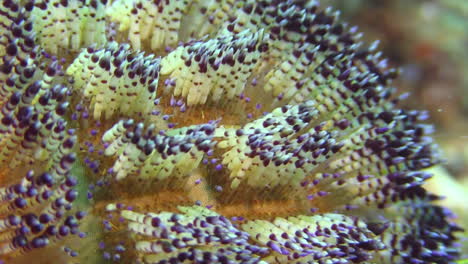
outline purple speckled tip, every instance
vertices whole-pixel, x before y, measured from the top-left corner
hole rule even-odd
[[[51,58],[51,55],[48,53],[44,51],[41,52],[44,57],[47,58]]]
[[[324,191],[321,191],[317,192],[317,195],[321,197],[325,196],[329,194],[329,192]]]
[[[256,86],[258,83],[258,82],[257,78],[252,78],[251,84],[252,86]]]
[[[352,205],[349,204],[345,205],[345,210],[353,210],[358,208],[358,206],[356,205]]]
[[[124,252],[125,251],[125,247],[122,245],[117,245],[115,248],[116,251],[119,252]]]
[[[93,153],[94,151],[94,147],[92,146],[91,145],[88,149],[89,154],[90,153]]]
[[[106,260],[110,260],[111,258],[111,254],[108,252],[103,252],[103,258]]]

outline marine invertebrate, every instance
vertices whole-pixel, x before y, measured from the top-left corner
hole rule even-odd
[[[447,220],[449,213],[431,203],[437,196],[427,193],[421,185],[429,176],[422,170],[439,162],[438,154],[429,137],[431,126],[421,123],[426,117],[424,112],[397,109],[399,98],[389,86],[397,71],[387,67],[373,43],[370,48],[363,48],[355,29],[337,22],[337,14],[330,9],[320,10],[316,1],[161,1],[17,2],[4,0],[2,7],[2,28],[6,33],[0,42],[3,58],[0,82],[3,88],[1,142],[7,146],[3,166],[13,159],[1,182],[14,186],[1,192],[7,208],[2,208],[2,249],[2,258],[19,263],[31,254],[66,251],[60,258],[92,263],[110,262],[137,263],[334,263],[364,262],[447,263],[457,259],[454,233],[459,229]],[[12,214],[10,210],[23,209],[27,196],[40,202],[43,191],[56,192],[56,201],[39,207],[67,210],[54,220],[67,228],[76,233],[80,218],[84,244],[70,239],[49,246],[46,242],[62,235],[49,233],[29,222],[42,218],[43,208],[28,207],[27,214]],[[54,21],[58,11],[74,14],[71,19],[79,24],[88,16],[94,16],[96,27],[77,28],[72,22],[51,23],[41,14],[48,13]],[[24,181],[12,176],[25,168],[43,170],[45,177],[30,173]],[[50,42],[50,32],[65,30],[69,42]],[[77,174],[82,185],[90,183],[88,189],[70,190],[76,184],[69,174]],[[42,187],[47,174],[55,181]],[[106,40],[94,34],[108,32]],[[20,155],[13,155],[14,146],[20,149]],[[13,249],[24,254],[19,257],[12,253]],[[21,229],[31,227],[34,235]],[[56,51],[70,49],[65,55]],[[128,35],[130,44],[122,43]]]

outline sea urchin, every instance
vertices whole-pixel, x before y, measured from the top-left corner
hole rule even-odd
[[[421,187],[430,175],[423,170],[441,162],[430,137],[431,126],[423,123],[427,116],[425,112],[399,109],[397,105],[405,96],[397,96],[391,84],[398,72],[389,67],[375,44],[365,47],[357,30],[337,21],[338,13],[329,8],[321,10],[316,1],[294,0],[147,1],[141,0],[2,0],[0,6],[0,167],[0,259],[11,263],[100,263],[451,263],[458,258],[454,233],[460,229],[448,221],[451,212],[431,202],[440,198]]]

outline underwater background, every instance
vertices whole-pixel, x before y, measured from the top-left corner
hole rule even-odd
[[[2,0],[0,8],[0,263],[103,263],[462,263],[468,256],[467,230],[468,226],[468,50],[468,2],[455,0],[428,1],[378,0],[320,1],[184,0],[149,1],[141,0],[52,0],[42,1]]]

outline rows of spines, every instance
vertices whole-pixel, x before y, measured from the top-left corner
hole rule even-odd
[[[112,231],[117,232],[121,229],[125,229],[135,234],[133,244],[139,258],[144,263],[164,263],[168,262],[187,263],[258,263],[344,263],[350,260],[357,262],[372,260],[377,253],[385,248],[378,237],[368,229],[363,221],[336,214],[327,214],[312,216],[300,216],[284,218],[277,218],[273,221],[259,220],[240,222],[236,219],[230,220],[210,210],[200,206],[184,207],[179,207],[180,213],[163,212],[155,213],[140,213],[136,211],[127,209],[121,204],[109,204],[106,209],[112,212],[117,211],[126,226],[118,223]]]
[[[60,149],[66,134],[66,122],[62,117],[66,112],[68,105],[67,98],[69,89],[57,83],[56,79],[63,75],[61,67],[57,61],[41,62],[41,49],[36,46],[31,22],[28,13],[30,7],[21,8],[12,1],[2,6],[6,8],[15,9],[17,12],[6,15],[10,22],[5,30],[5,53],[1,61],[1,73],[0,82],[1,86],[0,113],[0,143],[2,147],[0,154],[2,164],[8,164],[12,168],[28,162],[50,159],[50,165],[58,162],[63,155],[68,154],[68,150]]]
[[[300,182],[313,172],[315,168],[338,152],[342,145],[334,140],[338,133],[327,131],[324,127],[325,123],[317,122],[317,111],[314,106],[314,102],[310,101],[304,104],[293,106],[285,106],[275,109],[270,113],[236,130],[231,130],[226,133],[227,137],[220,143],[220,147],[227,148],[222,161],[230,171],[232,182],[231,187],[236,188],[244,180],[249,186],[263,187],[273,187],[280,185],[299,186]]]
[[[111,6],[106,11],[110,21],[119,23],[118,31],[128,32],[128,38],[132,44],[133,49],[142,49],[142,43],[150,43],[151,50],[157,50],[167,46],[174,45],[179,41],[178,37],[182,18],[186,13],[190,2],[186,0],[156,1],[146,1],[121,0],[113,2]]]
[[[131,175],[150,180],[162,180],[168,177],[183,177],[187,175],[199,166],[205,154],[212,153],[215,143],[213,139],[216,122],[170,130],[157,132],[156,127],[152,125],[145,127],[143,123],[139,123],[135,124],[133,120],[121,120],[103,135],[102,140],[107,146],[104,154],[116,156],[116,160],[111,170],[115,175],[116,179],[121,179]]]
[[[323,11],[318,11],[318,3],[312,0],[306,4],[302,2],[255,1],[225,1],[213,3],[190,3],[183,1],[158,1],[154,2],[124,1],[115,1],[107,10],[107,15],[121,22],[122,31],[131,27],[132,34],[147,35],[152,33],[150,24],[158,24],[158,18],[180,24],[180,16],[184,14],[216,12],[212,19],[220,21],[214,23],[220,25],[209,30],[221,35],[237,34],[247,29],[254,33],[259,28],[263,28],[268,37],[266,42],[272,47],[265,58],[270,65],[271,72],[267,75],[265,88],[274,90],[276,95],[282,94],[289,97],[294,95],[307,79],[307,73],[330,58],[340,56],[345,57],[354,53],[358,55],[352,60],[355,67],[359,72],[370,72],[372,76],[366,79],[376,79],[383,84],[394,77],[394,70],[386,68],[385,60],[380,59],[380,53],[375,53],[372,47],[368,49],[361,47],[361,43],[357,42],[359,36],[354,28],[348,30],[346,25],[336,22],[338,14],[330,9]],[[49,12],[53,15],[62,13],[47,9],[63,9],[75,16],[87,8],[71,7],[73,3],[63,2],[58,3],[46,2],[36,3],[33,13]],[[96,16],[91,16],[98,20],[99,24],[104,24],[103,15],[106,2],[95,1],[96,3],[87,3],[96,10]],[[173,48],[178,31],[183,31],[176,26],[166,30],[157,30],[155,35],[169,34]],[[194,27],[190,36],[186,41],[202,37],[200,28]],[[40,28],[55,32],[61,32],[56,27],[62,23]],[[75,27],[87,19],[77,17],[77,23],[66,22]],[[69,37],[61,37],[60,41],[54,41],[46,47],[69,40]],[[88,32],[81,35],[102,37],[107,34],[92,34]],[[185,21],[183,28],[193,27],[195,23]],[[140,49],[140,44],[135,44],[134,38],[130,38],[134,49]],[[120,14],[118,10],[131,13],[129,18]],[[97,29],[102,31],[103,26],[94,25],[90,32]],[[77,48],[91,44],[86,42],[79,45],[73,44]],[[285,80],[289,80],[289,86],[281,85]],[[72,42],[78,42],[80,33],[76,38],[72,38]],[[156,42],[161,42],[165,37],[160,36]],[[304,95],[295,97],[305,101]],[[316,55],[311,57],[311,51],[315,51]],[[302,56],[297,60],[301,53],[308,56]],[[37,15],[41,20],[43,16]],[[243,21],[248,17],[248,21]]]
[[[352,219],[346,216],[338,214],[322,214],[324,215],[304,216],[299,216],[284,218],[277,218],[272,222],[261,220],[249,221],[242,225],[242,229],[249,233],[255,242],[270,249],[270,256],[264,259],[271,263],[345,263],[349,261],[358,262],[373,261],[375,256],[381,250],[385,249],[385,245],[369,230],[364,222],[359,219]]]
[[[68,108],[68,88],[60,84],[62,73],[60,63],[55,60],[48,60],[40,47],[36,45],[36,38],[31,19],[32,2],[27,2],[21,7],[17,1],[3,1],[1,6],[2,34],[1,46],[0,99],[0,130],[1,162],[4,167],[2,178],[4,187],[0,188],[0,248],[2,259],[10,260],[33,250],[51,246],[57,246],[57,242],[72,234],[81,236],[85,235],[78,230],[78,221],[85,213],[73,211],[72,204],[77,197],[77,192],[74,188],[78,181],[69,174],[76,157],[73,148],[77,140],[73,130],[68,130],[64,116]],[[23,177],[19,177],[24,170],[21,166],[30,166],[41,167],[41,174],[30,171]],[[76,251],[68,251],[69,256],[76,256]]]
[[[48,52],[54,55],[61,53],[78,52],[82,47],[86,47],[93,44],[104,45],[107,41],[106,31],[105,10],[107,4],[107,0],[88,0],[84,1],[62,0],[50,0],[46,1],[34,1],[34,7],[31,13],[31,19],[38,43]]]
[[[154,107],[158,85],[159,75],[159,60],[152,55],[146,56],[144,53],[131,50],[128,44],[119,44],[112,42],[104,48],[89,47],[83,50],[70,66],[67,68],[67,74],[74,77],[74,82],[73,86],[78,94],[82,94],[84,99],[88,100],[90,105],[93,109],[93,115],[95,119],[99,120],[102,115],[106,119],[108,119],[117,113],[121,115],[133,116],[137,115],[146,116],[150,115]]]
[[[447,209],[430,203],[431,199],[424,201],[415,202],[414,200],[409,200],[398,207],[395,206],[393,214],[387,215],[389,217],[376,223],[370,224],[372,231],[379,235],[381,239],[387,245],[387,250],[382,252],[377,257],[381,262],[388,263],[451,263],[459,257],[459,253],[453,243],[456,233],[462,229],[448,220],[454,217],[453,213]],[[419,197],[426,190],[419,189]]]
[[[222,100],[228,100],[240,95],[244,92],[249,79],[260,62],[262,54],[267,50],[267,46],[263,42],[263,30],[256,32],[245,31],[235,35],[227,35],[205,41],[196,41],[180,47],[175,50],[162,59],[161,75],[165,75],[174,82],[173,96],[185,98],[188,106],[200,104],[204,104],[208,101],[218,102]]]
[[[243,26],[238,30],[222,33],[216,39],[203,42],[189,42],[188,47],[180,47],[167,56],[163,73],[170,73],[179,79],[174,90],[175,95],[189,96],[190,104],[205,103],[210,96],[215,102],[224,93],[228,93],[227,99],[231,99],[233,94],[238,95],[245,87],[245,82],[253,77],[252,72],[266,66],[268,74],[256,81],[262,83],[265,89],[281,99],[285,98],[293,103],[311,99],[318,94],[323,98],[334,97],[333,105],[337,106],[341,100],[351,101],[344,109],[356,112],[356,108],[362,111],[368,107],[372,108],[391,95],[392,90],[385,87],[394,76],[395,71],[387,67],[385,60],[380,59],[380,53],[375,53],[376,44],[367,49],[362,44],[357,42],[357,34],[355,29],[347,30],[345,25],[336,22],[336,15],[329,9],[319,13],[315,2],[305,7],[300,3],[272,3],[266,1],[256,4],[247,1],[237,9],[238,13],[252,12],[260,14],[259,24],[252,28],[239,22]],[[262,42],[258,51],[266,54],[256,54],[251,61],[245,52],[237,52],[236,42],[241,43],[252,38]],[[224,55],[228,59],[217,60],[215,55],[220,51],[219,44],[223,44],[223,40],[237,40],[226,46],[227,51],[234,48],[234,53]],[[220,79],[230,81],[237,89],[218,89],[215,80]],[[224,70],[218,71],[219,66],[225,66],[225,61],[232,65]],[[234,20],[225,25],[228,29],[238,22]],[[260,26],[265,33],[254,33]],[[297,29],[288,24],[303,25]],[[286,36],[293,33],[299,36],[295,38]],[[332,86],[332,91],[322,88],[325,86]],[[274,53],[287,54],[276,58]],[[281,47],[281,52],[275,51],[275,46]],[[187,80],[185,75],[196,75]],[[357,108],[351,98],[356,99]],[[187,88],[188,83],[195,87]],[[279,4],[281,8],[276,8],[275,4]],[[176,1],[168,5],[180,3]],[[274,16],[282,18],[274,20]],[[182,60],[187,66],[182,65]],[[209,79],[204,75],[210,75]]]
[[[359,205],[374,203],[384,206],[406,189],[421,185],[429,176],[418,171],[438,162],[438,158],[426,136],[426,127],[414,121],[421,113],[416,112],[397,115],[387,112],[371,117],[366,126],[353,127],[349,121],[345,120],[334,122],[322,118],[313,101],[293,106],[285,106],[275,109],[270,113],[237,129],[226,127],[216,127],[214,123],[169,130],[159,135],[151,125],[146,132],[142,122],[136,125],[131,121],[120,121],[104,135],[103,140],[107,146],[106,154],[118,156],[114,169],[119,179],[131,175],[142,174],[165,178],[171,174],[174,169],[187,167],[178,162],[181,156],[196,160],[195,165],[199,164],[202,158],[216,154],[212,158],[220,158],[224,168],[230,177],[230,187],[236,189],[241,183],[256,188],[273,188],[284,185],[291,189],[302,188],[311,192],[309,198],[321,196],[328,193],[332,196],[342,196],[343,198],[336,197],[334,205],[340,205],[345,201]],[[409,184],[395,184],[395,174],[401,178],[407,177]],[[194,142],[200,143],[196,152],[191,153]],[[161,164],[166,164],[166,170],[161,170]],[[182,174],[191,172],[194,167],[190,168]],[[165,177],[155,175],[155,170]],[[347,193],[335,192],[347,189]],[[176,141],[176,135],[182,139]]]
[[[199,206],[178,208],[183,214],[166,212],[142,214],[131,210],[120,210],[125,206],[112,204],[106,208],[110,211],[119,210],[121,222],[126,223],[127,227],[116,227],[115,233],[120,228],[125,228],[132,233],[138,234],[133,241],[135,250],[144,263],[164,263],[173,259],[183,263],[196,260],[204,263],[200,256],[204,256],[214,263],[236,263],[244,258],[229,254],[225,250],[217,251],[221,247],[231,247],[235,243],[237,251],[248,255],[253,262],[262,261],[269,263],[343,263],[349,261],[358,262],[369,261],[386,263],[391,262],[419,263],[430,262],[449,262],[457,258],[457,251],[450,246],[458,227],[447,222],[447,217],[451,217],[451,213],[445,209],[422,202],[417,207],[404,205],[399,208],[396,216],[367,224],[359,218],[352,218],[339,214],[320,214],[312,216],[301,215],[285,218],[277,218],[273,220],[257,220],[236,222],[241,218],[229,220],[208,209]],[[224,233],[225,225],[239,230],[234,234]],[[236,256],[236,262],[231,262],[225,259],[226,255]],[[222,252],[222,258],[212,252]],[[238,240],[241,233],[243,244]],[[203,253],[204,249],[211,253]]]
[[[19,255],[27,253],[32,250],[39,249],[50,246],[57,246],[58,241],[72,235],[84,237],[85,233],[79,231],[79,220],[85,216],[84,212],[75,210],[72,205],[79,193],[74,189],[78,181],[70,173],[72,165],[76,158],[73,152],[64,156],[58,163],[59,168],[37,174],[30,171],[15,184],[0,188],[0,255],[4,258],[14,258]],[[75,257],[77,252],[69,252],[70,256]]]

